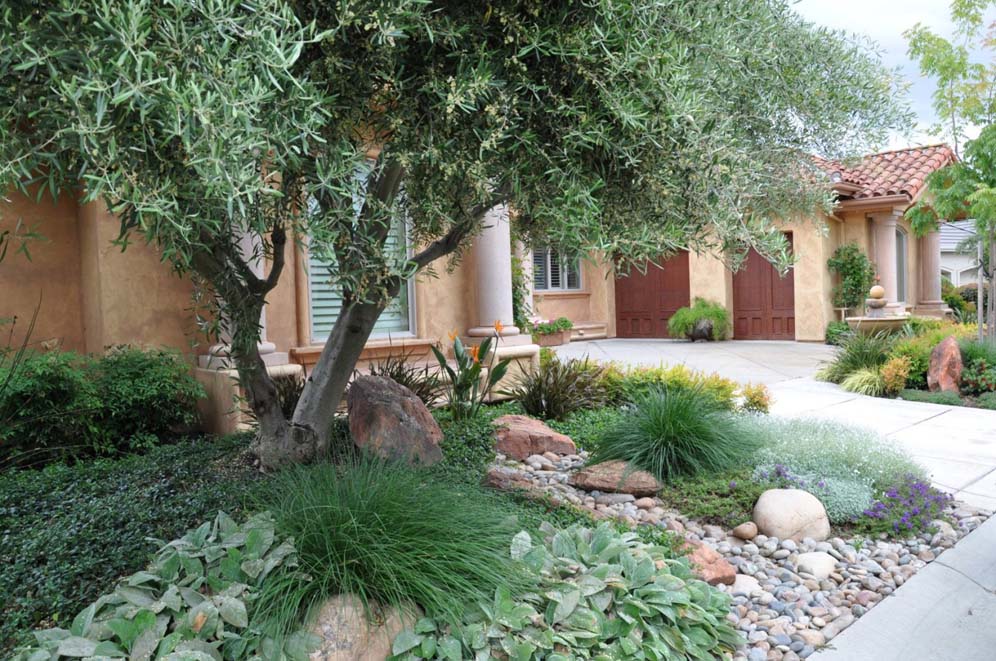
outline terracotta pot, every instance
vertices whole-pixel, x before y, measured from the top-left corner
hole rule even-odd
[[[542,347],[547,347],[558,346],[569,343],[571,338],[571,329],[550,334],[536,334],[536,343]]]

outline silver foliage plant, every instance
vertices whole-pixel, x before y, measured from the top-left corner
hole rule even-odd
[[[544,660],[651,658],[682,660],[723,658],[744,642],[728,621],[729,597],[692,576],[685,560],[672,559],[666,549],[641,542],[636,533],[621,532],[606,522],[595,528],[574,527],[559,531],[545,525],[542,541],[536,544],[528,532],[520,532],[513,540],[510,553],[537,574],[534,591],[517,597],[498,589],[493,601],[470,609],[462,626],[449,627],[425,617],[412,628],[396,637],[393,644],[394,659],[452,660],[505,658],[526,661],[539,658]]]
[[[159,659],[166,661],[207,661],[255,659],[305,659],[316,642],[302,632],[276,643],[254,625],[253,598],[261,584],[277,572],[292,571],[297,563],[293,540],[278,540],[270,514],[257,514],[240,525],[222,512],[215,519],[162,546],[149,568],[122,579],[112,592],[102,596],[73,619],[68,629],[54,628],[35,632],[36,644],[16,649],[14,661],[45,661],[68,657],[100,658]]]

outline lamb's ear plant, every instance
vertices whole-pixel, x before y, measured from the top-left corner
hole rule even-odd
[[[413,628],[398,635],[393,642],[394,659],[428,659],[452,661],[493,658],[562,661],[578,658],[607,659],[671,659],[677,661],[723,658],[745,642],[728,621],[729,597],[693,576],[685,561],[672,558],[668,549],[641,542],[637,533],[620,531],[606,523],[595,529],[576,527],[559,531],[545,525],[539,543],[524,531],[512,539],[510,554],[529,568],[537,580],[534,591],[518,595],[503,587],[465,612],[459,627],[426,617]]]
[[[319,641],[298,630],[277,644],[262,633],[256,599],[262,586],[274,580],[305,580],[296,571],[297,560],[293,540],[278,537],[271,515],[259,514],[240,525],[222,512],[211,522],[207,522],[178,539],[163,545],[148,569],[121,579],[113,591],[104,595],[76,615],[67,628],[54,628],[35,632],[36,644],[16,649],[15,661],[53,661],[68,657],[98,658],[163,659],[170,661],[237,660],[255,658],[306,660]]]

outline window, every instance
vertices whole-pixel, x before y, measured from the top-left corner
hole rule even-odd
[[[908,297],[907,286],[907,281],[908,277],[907,270],[908,259],[907,255],[908,247],[908,241],[906,232],[901,228],[896,228],[896,262],[897,302],[906,302]]]
[[[560,291],[581,290],[580,262],[579,258],[570,259],[560,252],[545,248],[538,248],[533,251],[534,281],[534,291]]]
[[[328,261],[327,257],[310,252],[307,263],[311,325],[311,342],[323,344],[328,337],[339,315],[342,304],[341,288],[333,281],[331,275],[334,271],[334,261]],[[413,298],[413,284],[411,279],[380,315],[373,329],[372,336],[407,335],[413,333],[412,311],[410,302]],[[395,253],[398,262],[406,257],[408,247],[406,226],[402,218],[396,218],[393,222],[385,244],[386,254]],[[362,168],[357,171],[357,178],[367,179],[370,169]],[[354,204],[357,214],[362,207],[362,197]],[[308,209],[313,209],[317,202],[310,200]]]

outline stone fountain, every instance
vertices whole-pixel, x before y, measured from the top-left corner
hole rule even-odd
[[[885,296],[885,289],[880,285],[874,285],[869,291],[869,295],[865,302],[865,316],[846,317],[846,321],[852,330],[869,334],[884,330],[898,330],[910,319],[909,312],[891,313],[887,310],[888,301]]]

